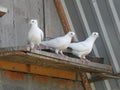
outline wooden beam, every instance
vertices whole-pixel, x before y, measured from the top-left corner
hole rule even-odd
[[[3,60],[20,63],[31,64],[44,66],[56,68],[62,69],[66,69],[74,71],[78,71],[80,70],[84,72],[101,73],[99,72],[104,73],[112,73],[112,68],[111,66],[97,63],[91,62],[87,64],[83,64],[79,59],[73,58],[66,56],[57,55],[53,53],[45,52],[46,51],[33,50],[35,51],[27,52],[23,52],[21,51],[22,53],[16,51],[16,52],[17,53],[13,53],[14,51],[12,52],[11,50],[11,53],[9,52],[10,53],[6,52],[7,53],[9,54],[5,54],[5,53],[5,51],[3,55],[1,52],[0,56],[0,60]]]
[[[16,63],[2,60],[0,60],[0,69],[10,70],[15,71],[24,72],[28,72],[28,69],[26,64]]]
[[[53,0],[55,4],[58,14],[60,18],[60,20],[62,24],[65,34],[66,33],[70,31],[71,31],[68,21],[66,16],[62,5],[61,0]]]
[[[88,80],[86,73],[80,73],[80,74],[84,88],[86,90],[92,90],[92,89]]]
[[[9,70],[14,71],[27,73],[36,74],[49,76],[61,78],[73,80],[76,80],[76,72],[74,71],[70,71],[58,69],[45,67],[40,66],[36,65],[32,65],[26,64],[18,63],[7,61],[0,60],[0,69]]]
[[[120,76],[119,76],[115,74],[110,74],[104,73],[101,73],[97,74],[93,74],[91,75],[96,75],[90,79],[89,80],[90,84],[91,83],[103,80],[110,79],[120,79]]]
[[[12,52],[4,52],[0,53],[0,56],[4,56],[15,55],[25,55],[26,53],[19,51],[14,51]]]
[[[31,65],[31,71],[29,72],[37,74],[50,76],[63,78],[67,79],[76,80],[76,72],[75,71],[71,71],[63,70],[52,68],[44,67],[33,65]]]
[[[0,7],[0,17],[1,17],[7,13],[7,8],[5,8],[1,6]]]
[[[4,53],[11,52],[11,53],[17,51],[27,51],[27,46],[18,46],[14,47],[10,47],[0,48],[0,54]]]
[[[78,70],[81,70],[85,72],[99,72],[97,73],[102,72],[103,73],[104,72],[108,73],[112,73],[112,67],[111,66],[98,63],[91,62],[87,64],[83,64],[81,61],[81,60],[75,58],[71,58],[67,56],[64,56],[64,57],[60,55],[57,55],[53,53],[50,53],[42,51],[34,50],[35,51],[31,51],[31,53],[26,53],[29,55],[33,57],[35,57],[45,60],[54,61],[53,64],[54,62],[58,63],[62,63],[63,66],[63,62],[66,66],[69,65],[69,67],[75,68],[76,67],[80,69]]]

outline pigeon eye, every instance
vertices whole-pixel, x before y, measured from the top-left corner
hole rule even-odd
[[[73,35],[73,33],[70,34]]]
[[[31,22],[34,23],[34,21]]]

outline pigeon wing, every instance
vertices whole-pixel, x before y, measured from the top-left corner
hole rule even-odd
[[[52,39],[48,41],[42,41],[41,44],[47,46],[54,48],[58,48],[58,47],[62,46],[62,42],[65,40],[61,37],[57,37],[59,38]]]
[[[70,48],[73,50],[80,52],[88,51],[89,49],[89,47],[85,44],[82,42],[78,43],[72,43],[69,45],[69,49]]]
[[[44,38],[44,34],[42,30],[40,29],[41,40],[45,39]]]

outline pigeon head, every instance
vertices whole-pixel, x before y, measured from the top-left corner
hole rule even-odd
[[[97,32],[93,32],[91,36],[96,38],[99,37],[99,33]]]
[[[38,23],[36,19],[31,19],[30,22],[31,25],[37,25]]]
[[[68,32],[67,35],[71,37],[75,36],[75,33],[73,32]]]

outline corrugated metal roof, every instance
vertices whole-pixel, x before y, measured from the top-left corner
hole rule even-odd
[[[110,64],[113,66],[114,70],[114,72],[119,73],[120,71],[120,60],[119,62],[120,54],[120,21],[120,14],[119,10],[120,6],[120,1],[118,0],[68,0],[64,0],[63,3],[65,4],[64,6],[65,12],[67,9],[68,13],[69,14],[65,14],[68,16],[72,23],[72,25],[74,29],[73,31],[75,31],[80,42],[82,40],[90,34],[91,32],[96,31],[100,33],[100,37],[96,42],[93,51],[92,55],[100,56],[105,58],[105,62],[104,63]],[[120,87],[115,84],[116,83],[118,83],[118,81],[112,80],[113,81],[112,83],[108,81],[101,82],[99,83],[95,83],[95,86],[98,87],[104,83],[106,85],[99,89],[98,88],[95,90],[112,90],[112,88],[116,85],[117,87],[115,88],[120,88]],[[71,23],[70,24],[71,26]]]

